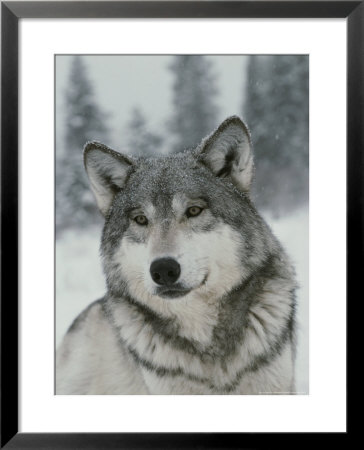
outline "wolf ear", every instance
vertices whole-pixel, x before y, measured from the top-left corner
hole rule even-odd
[[[240,189],[244,191],[249,191],[254,171],[251,139],[249,131],[246,125],[236,116],[231,116],[220,125],[217,130],[203,140],[199,146],[200,150],[199,158],[217,177],[229,177],[234,184]]]
[[[101,213],[105,216],[111,206],[114,197],[124,186],[133,167],[133,162],[130,158],[126,157],[102,144],[98,142],[87,142],[84,148],[84,162],[86,171],[90,181],[91,188],[94,194]]]

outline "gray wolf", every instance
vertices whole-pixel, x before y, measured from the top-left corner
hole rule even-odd
[[[87,142],[84,151],[85,167],[99,208],[105,219],[101,242],[101,254],[108,291],[103,298],[93,303],[74,320],[57,352],[56,381],[56,394],[265,394],[294,393],[295,324],[295,294],[296,286],[294,270],[284,250],[254,206],[250,197],[250,189],[254,171],[251,137],[245,124],[237,116],[227,119],[195,148],[166,157],[138,158],[123,155],[97,142]]]

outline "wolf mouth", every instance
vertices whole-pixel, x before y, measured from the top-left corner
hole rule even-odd
[[[208,276],[208,274],[206,274],[203,280],[200,285],[195,288],[185,288],[179,285],[172,286],[160,287],[158,288],[157,295],[163,298],[178,298],[182,297],[186,295],[194,289],[197,289],[205,284],[207,280]]]
[[[167,290],[159,291],[158,294],[159,296],[165,298],[177,298],[182,297],[188,294],[191,290],[192,289],[165,289]]]

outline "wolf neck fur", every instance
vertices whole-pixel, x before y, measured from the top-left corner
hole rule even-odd
[[[175,346],[193,354],[199,354],[206,359],[222,359],[234,353],[236,349],[242,342],[249,323],[250,310],[254,300],[263,289],[267,278],[277,271],[274,263],[275,257],[270,255],[261,266],[252,273],[249,277],[220,299],[196,299],[196,303],[179,301],[163,301],[165,307],[157,311],[126,294],[122,296],[111,296],[109,300],[112,304],[111,312],[123,305],[133,316],[137,315],[141,321],[151,326],[154,332],[168,340]],[[115,325],[120,325],[117,320],[113,313]]]
[[[215,302],[216,308],[212,313],[213,323],[209,323],[209,339],[204,341],[188,335],[181,325],[182,318],[175,315],[162,315],[128,295],[118,296],[109,295],[103,303],[104,310],[123,348],[127,348],[134,361],[148,372],[160,377],[172,378],[182,376],[186,379],[200,383],[207,383],[215,392],[226,393],[234,391],[245,376],[260,369],[274,360],[284,352],[293,337],[294,329],[295,300],[294,295],[295,284],[289,278],[289,273],[284,270],[284,261],[278,256],[270,255],[260,267],[253,271],[248,278],[224,297]],[[206,326],[206,318],[202,315],[199,319],[202,328]]]

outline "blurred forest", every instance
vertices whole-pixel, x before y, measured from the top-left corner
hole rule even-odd
[[[256,172],[254,188],[255,201],[261,208],[270,210],[276,215],[283,213],[308,199],[309,129],[309,69],[307,56],[286,55],[276,56],[252,56],[249,61],[246,88],[246,97],[243,107],[243,115],[252,133],[256,166]]]
[[[309,56],[299,55],[271,55],[267,56],[247,56],[248,60],[241,70],[242,90],[235,95],[241,95],[241,106],[240,115],[250,128],[254,147],[256,170],[253,197],[258,207],[277,216],[287,213],[308,201],[309,127]],[[62,95],[63,116],[61,139],[57,124],[56,173],[56,235],[69,228],[84,228],[102,221],[94,201],[83,166],[82,149],[86,141],[97,140],[115,148],[109,124],[110,112],[101,109],[83,56],[74,56],[71,63],[66,88]],[[164,126],[155,131],[149,125],[150,119],[141,107],[136,106],[129,111],[129,119],[123,124],[129,153],[140,156],[151,156],[159,153],[176,152],[197,145],[203,137],[219,125],[219,93],[220,81],[211,59],[198,55],[180,55],[171,58],[171,63],[165,68],[173,79],[171,112]]]

